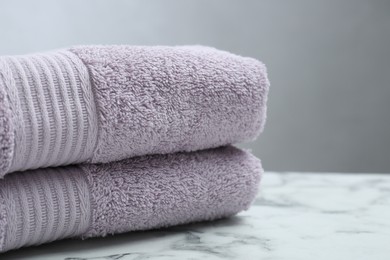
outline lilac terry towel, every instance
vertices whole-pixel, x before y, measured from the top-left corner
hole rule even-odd
[[[186,152],[164,155],[152,155],[132,158],[123,161],[97,165],[83,165],[41,169],[11,174],[0,181],[0,252],[31,245],[35,245],[69,237],[81,237],[85,238],[138,230],[145,230],[205,220],[212,220],[233,215],[248,208],[257,192],[262,170],[260,161],[250,153],[231,146],[194,152]]]
[[[54,52],[21,56],[0,57],[0,178],[9,172],[87,162],[92,163],[105,163],[148,154],[163,154],[181,151],[195,151],[254,139],[262,131],[266,114],[266,102],[269,85],[265,66],[257,60],[239,56],[207,47],[197,46],[169,47],[111,46],[84,46]]]

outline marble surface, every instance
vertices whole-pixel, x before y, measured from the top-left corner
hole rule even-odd
[[[51,259],[81,260],[118,259],[124,260],[137,259],[273,259],[317,259],[341,259],[346,260],[351,259],[390,260],[390,175],[382,174],[287,173],[266,173],[263,179],[261,192],[251,209],[231,218],[208,223],[193,224],[155,231],[131,233],[102,238],[85,240],[66,240],[45,245],[17,250],[0,255],[0,259],[37,259],[42,260]]]

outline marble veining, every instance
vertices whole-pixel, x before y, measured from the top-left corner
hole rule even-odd
[[[87,240],[66,240],[40,246],[13,251],[0,255],[0,259],[25,259],[108,260],[119,259],[123,260],[162,259],[263,259],[268,260],[289,259],[355,259],[390,260],[390,174],[286,173],[273,173],[269,172],[264,175],[261,192],[250,209],[234,217],[212,222],[199,223],[145,232],[137,232]]]

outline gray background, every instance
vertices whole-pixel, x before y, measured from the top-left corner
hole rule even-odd
[[[309,0],[287,1],[240,1],[212,0],[194,1],[172,0],[146,1],[79,0],[65,1],[42,0],[28,1],[0,1],[0,55],[11,54],[21,54],[59,48],[77,44],[114,44],[163,45],[198,44],[209,45],[236,53],[257,58],[267,64],[272,85],[269,100],[269,113],[265,132],[255,143],[244,145],[251,148],[262,160],[266,170],[307,171],[390,172],[390,50],[390,1],[336,0],[313,1]]]

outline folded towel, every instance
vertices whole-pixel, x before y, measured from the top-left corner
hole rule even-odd
[[[249,153],[234,147],[229,146],[196,152],[144,156],[106,164],[71,166],[33,170],[9,175],[0,181],[0,252],[18,248],[24,246],[35,245],[69,237],[93,237],[116,233],[157,228],[199,221],[216,219],[229,216],[248,208],[256,194],[262,170],[260,161]]]
[[[261,132],[265,119],[267,94],[269,85],[264,64],[256,60],[201,46],[166,47],[102,46],[83,46],[49,53],[20,56],[0,57],[0,178],[10,172],[85,162],[94,163],[105,163],[148,154],[158,154],[205,149],[253,139]]]

